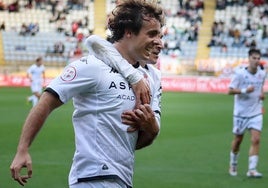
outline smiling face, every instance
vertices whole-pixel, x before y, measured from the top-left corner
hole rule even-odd
[[[146,63],[152,64],[156,64],[159,57],[159,55],[161,51],[163,48],[163,43],[161,39],[159,40],[154,41],[155,43],[151,54],[150,55],[149,59]]]
[[[137,61],[147,61],[151,58],[156,59],[154,58],[158,58],[158,55],[160,51],[159,48],[162,48],[160,43],[161,39],[161,28],[160,24],[157,20],[153,19],[143,20],[143,26],[139,33],[140,34],[134,35],[136,34],[131,33],[131,37],[129,41],[129,50],[131,53],[132,58]]]

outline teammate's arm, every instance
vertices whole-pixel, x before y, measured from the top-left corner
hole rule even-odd
[[[17,148],[17,152],[10,167],[12,177],[20,184],[23,186],[32,175],[32,162],[31,157],[29,153],[29,148],[31,144],[43,125],[45,121],[51,112],[56,108],[63,104],[58,98],[51,94],[47,92],[44,92],[41,97],[40,100],[36,106],[32,108],[28,116],[27,117],[22,130],[19,143]],[[22,175],[20,171],[21,171],[21,169],[26,167],[27,169],[27,173],[26,175]]]

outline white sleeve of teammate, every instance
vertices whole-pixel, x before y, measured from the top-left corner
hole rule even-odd
[[[152,98],[151,106],[153,111],[154,111],[155,117],[157,121],[159,128],[161,127],[161,105],[162,91],[161,78],[161,74],[160,72],[156,74],[155,73],[155,77],[153,77],[154,81],[154,86],[153,84],[154,90],[154,92]],[[154,70],[150,70],[148,71],[152,71]]]
[[[100,37],[95,35],[90,35],[86,40],[86,45],[90,54],[94,55],[94,56],[102,61],[109,66],[115,69],[126,79],[127,79],[130,84],[134,84],[140,81],[143,77],[139,72],[139,71],[134,68],[131,64],[126,61],[111,43],[104,39]]]

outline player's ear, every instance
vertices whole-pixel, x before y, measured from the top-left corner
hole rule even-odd
[[[133,32],[127,29],[125,30],[125,34],[128,38],[131,37],[132,33]]]

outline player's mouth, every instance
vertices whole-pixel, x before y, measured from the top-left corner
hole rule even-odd
[[[153,52],[153,49],[151,48],[147,48],[146,50],[146,54],[145,55],[148,60],[150,56]]]
[[[157,58],[159,56],[160,52],[159,50],[156,50],[152,51],[151,55],[152,54]]]

